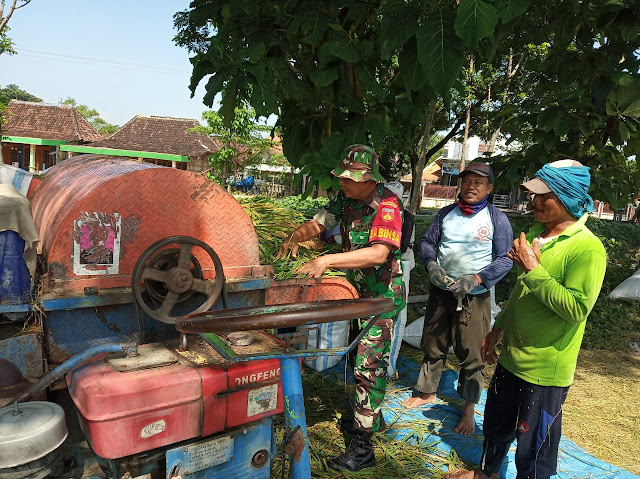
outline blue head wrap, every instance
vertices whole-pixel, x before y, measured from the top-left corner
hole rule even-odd
[[[589,167],[581,166],[560,167],[558,168],[546,164],[541,169],[536,172],[535,176],[542,180],[552,190],[572,216],[579,218],[585,213],[594,211],[594,206],[593,199],[589,196],[588,191],[590,184],[590,178]]]

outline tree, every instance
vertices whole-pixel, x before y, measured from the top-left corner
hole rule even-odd
[[[15,11],[16,10],[25,6],[30,3],[31,0],[10,0],[11,3],[5,15],[5,0],[0,0],[0,55],[3,53],[12,54],[16,53],[13,47],[13,43],[7,35],[8,31],[10,30],[7,24]]]
[[[218,171],[220,184],[224,185],[229,171],[233,169],[234,178],[236,177],[240,168],[249,165],[258,163],[262,158],[263,152],[272,145],[271,139],[265,139],[261,133],[271,128],[258,124],[255,120],[255,113],[251,108],[239,107],[235,110],[233,120],[230,127],[226,126],[221,115],[215,111],[205,111],[202,115],[203,119],[207,122],[207,126],[201,126],[190,129],[189,131],[205,134],[212,137],[221,144],[221,149],[209,158],[213,172]],[[211,176],[216,177],[215,173]]]
[[[72,106],[100,133],[107,134],[113,133],[119,129],[117,125],[110,124],[101,118],[99,113],[94,109],[92,109],[85,105],[77,104],[76,100],[70,97],[60,103],[62,104]]]
[[[245,101],[260,115],[278,114],[285,154],[292,164],[303,167],[325,189],[337,184],[327,173],[339,160],[342,149],[350,143],[368,143],[376,149],[411,158],[414,180],[418,180],[432,150],[426,147],[433,131],[444,131],[447,140],[460,134],[469,115],[468,130],[490,137],[497,131],[521,151],[494,159],[502,179],[515,183],[544,163],[565,156],[578,159],[594,169],[594,195],[614,205],[627,199],[639,178],[635,161],[628,160],[640,143],[637,98],[640,4],[631,0],[543,0],[430,0],[344,1],[338,5],[326,2],[273,0],[257,4],[243,0],[218,3],[194,0],[188,10],[175,14],[176,43],[193,53],[192,92],[204,77],[208,77],[204,102],[210,105],[217,93],[224,93],[220,112],[226,122],[232,121],[236,102]],[[616,194],[603,187],[611,180],[616,184]],[[474,72],[462,68],[473,60]],[[515,73],[529,84],[518,83]],[[503,92],[492,98],[489,91]]]
[[[521,74],[528,81],[527,94],[496,114],[506,138],[523,145],[517,153],[496,158],[505,180],[516,184],[524,175],[529,176],[545,162],[563,158],[573,158],[592,168],[592,195],[614,207],[623,206],[637,195],[640,171],[634,158],[640,151],[640,96],[639,57],[640,39],[637,34],[640,23],[640,6],[637,2],[613,1],[576,2],[570,8],[554,10],[553,17],[540,10],[531,11],[526,20],[536,26],[510,38],[514,50],[525,54],[525,67]]]
[[[378,37],[382,27],[391,38],[397,29],[392,25],[382,26],[377,5],[369,6],[355,1],[340,9],[307,1],[292,9],[279,1],[255,9],[237,2],[212,10],[199,1],[194,10],[176,15],[177,43],[196,53],[191,88],[195,88],[204,75],[211,74],[204,102],[211,104],[216,93],[225,90],[220,113],[230,122],[234,103],[237,98],[247,99],[259,115],[278,114],[283,133],[284,156],[294,165],[302,167],[324,190],[338,185],[329,173],[339,160],[344,147],[354,143],[371,143],[378,151],[388,151],[387,157],[418,158],[407,150],[386,150],[384,145],[394,142],[409,148],[422,144],[423,124],[429,103],[437,98],[435,91],[429,88],[417,72],[411,73],[410,60],[417,67],[416,40],[407,51],[407,62],[401,64],[394,48],[379,44]],[[418,134],[410,142],[403,139],[408,129]],[[445,127],[451,120],[445,115],[440,118]],[[233,21],[224,21],[230,14]]]
[[[9,102],[14,99],[17,100],[35,102],[41,102],[43,100],[21,89],[15,84],[7,84],[4,88],[0,88],[0,104],[8,105]]]
[[[7,113],[7,106],[11,100],[15,99],[18,100],[40,102],[43,100],[21,89],[16,84],[9,84],[5,87],[0,89],[0,137],[1,139],[3,126],[7,121],[6,117]],[[2,143],[0,140],[0,165],[3,161],[2,152]]]

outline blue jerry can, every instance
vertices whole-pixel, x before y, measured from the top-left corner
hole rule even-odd
[[[15,231],[8,230],[0,232],[0,302],[7,304],[20,304],[29,302],[31,280],[28,268],[24,260],[25,242]]]

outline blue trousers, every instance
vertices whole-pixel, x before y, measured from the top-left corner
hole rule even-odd
[[[484,439],[481,469],[488,476],[498,472],[512,442],[516,438],[517,444],[515,459],[518,479],[545,479],[556,474],[558,449],[561,433],[562,407],[570,387],[538,386],[522,380],[498,364],[487,393],[484,421]]]

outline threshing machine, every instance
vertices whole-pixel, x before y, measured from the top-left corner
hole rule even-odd
[[[0,479],[43,478],[49,476],[93,478],[154,477],[193,479],[210,478],[268,478],[275,451],[273,415],[285,413],[285,450],[291,459],[293,477],[310,477],[299,361],[322,354],[345,354],[349,347],[319,352],[304,334],[322,322],[372,316],[393,309],[392,300],[362,300],[348,282],[338,278],[273,281],[271,266],[259,264],[259,245],[252,223],[239,203],[211,180],[190,172],[100,155],[80,155],[50,168],[31,196],[32,216],[40,239],[38,269],[29,301],[0,301],[0,415]],[[284,327],[291,332],[278,336],[275,331]]]

